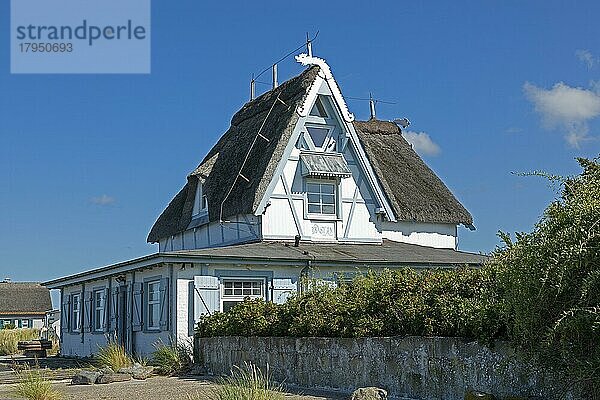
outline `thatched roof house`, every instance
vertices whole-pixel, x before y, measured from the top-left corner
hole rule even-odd
[[[51,310],[52,306],[49,289],[38,283],[28,282],[16,282],[2,281],[0,284],[0,321],[0,325],[13,324],[17,327],[38,327],[45,316],[46,312]]]

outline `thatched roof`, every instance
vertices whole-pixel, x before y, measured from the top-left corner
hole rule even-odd
[[[149,233],[148,242],[155,242],[186,230],[191,221],[197,184],[202,181],[209,206],[208,221],[219,221],[221,204],[234,180],[235,188],[224,203],[222,219],[239,214],[250,214],[254,213],[272,178],[299,117],[296,110],[303,101],[320,68],[313,66],[271,91],[246,104],[233,116],[230,127],[195,170],[188,176],[187,182],[159,217]],[[363,146],[393,207],[397,218],[401,220],[472,224],[472,217],[439,179],[424,163],[401,136],[395,124],[380,121],[354,122]],[[266,122],[261,132],[269,141],[259,138],[250,153],[242,174],[249,182],[237,177],[238,172],[264,120]],[[283,102],[276,101],[277,95]],[[270,116],[265,120],[272,106]]]
[[[223,206],[223,219],[239,214],[248,214],[253,213],[272,178],[277,165],[290,138],[299,117],[295,110],[300,105],[318,72],[318,67],[310,67],[299,75],[248,103],[233,116],[229,130],[225,133],[188,178],[188,182],[160,216],[152,228],[147,242],[154,242],[185,230],[191,221],[195,193],[198,182],[202,180],[209,205],[209,221],[216,221],[220,220],[220,206],[227,192],[236,178],[243,161],[271,107],[273,108],[261,132],[270,142],[259,138],[252,150],[242,173],[250,182],[239,178]],[[277,95],[283,103],[276,101]]]
[[[41,315],[52,309],[52,306],[49,289],[37,283],[25,282],[0,282],[0,315]]]
[[[392,206],[397,219],[420,222],[463,224],[467,226],[472,226],[473,220],[471,215],[455,197],[440,179],[424,162],[402,136],[399,127],[391,122],[375,120],[364,121],[356,121],[354,125],[361,143],[378,178]]]

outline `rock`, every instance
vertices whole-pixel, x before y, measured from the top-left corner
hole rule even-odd
[[[496,400],[496,398],[491,394],[473,390],[469,390],[465,395],[464,400]]]
[[[367,387],[365,388],[360,388],[354,391],[350,399],[351,400],[386,400],[388,399],[386,390],[374,387]]]
[[[89,371],[83,370],[78,373],[72,378],[71,383],[73,385],[93,385],[102,374],[96,371]]]
[[[99,369],[99,372],[102,374],[112,374],[116,373],[109,367],[105,366],[105,367]]]
[[[144,366],[136,362],[132,367],[123,368],[119,369],[118,373],[123,374],[127,374],[133,377],[133,379],[140,380],[144,380],[151,376],[155,368],[151,366]]]
[[[96,381],[97,384],[107,384],[116,382],[120,382],[127,381],[131,380],[131,376],[128,374],[115,373],[111,374],[104,374],[100,375]]]

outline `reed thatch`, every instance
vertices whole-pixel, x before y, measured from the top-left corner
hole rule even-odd
[[[248,103],[232,117],[231,126],[210,151],[196,169],[188,176],[186,184],[170,203],[153,226],[148,237],[148,242],[155,242],[186,230],[192,219],[193,206],[197,185],[202,183],[209,206],[208,221],[225,220],[233,215],[254,213],[271,180],[291,136],[299,117],[295,110],[303,101],[318,72],[318,67],[313,66],[285,83]],[[397,219],[412,221],[472,224],[472,217],[436,175],[425,164],[402,137],[398,127],[392,123],[374,120],[354,123],[361,142],[394,210]],[[247,161],[241,173],[249,182],[237,175],[247,154]],[[261,133],[268,141],[260,138],[251,146],[264,122]],[[233,189],[226,199],[227,193],[233,185]],[[224,211],[221,216],[221,203]]]
[[[0,282],[0,315],[43,315],[52,308],[50,293],[49,289],[40,285],[39,283],[27,282]]]
[[[399,127],[391,122],[375,120],[356,121],[354,125],[360,141],[379,180],[393,208],[395,216],[399,220],[422,222],[461,224],[472,227],[473,221],[472,216],[456,198],[440,179],[425,163],[402,136]]]
[[[148,237],[148,242],[154,242],[185,230],[191,221],[196,186],[200,180],[203,183],[209,206],[209,221],[218,221],[239,214],[253,213],[272,178],[277,165],[290,138],[299,116],[295,111],[304,99],[318,72],[318,67],[314,66],[247,104],[233,116],[229,130],[224,134],[196,169],[191,173],[185,186],[171,202],[155,223]],[[259,138],[253,148],[241,173],[249,182],[237,175],[248,152],[263,122],[261,134],[270,141]],[[220,215],[221,204],[233,184],[234,188],[223,204],[223,216]],[[272,106],[272,112],[267,116]],[[276,100],[278,96],[282,102]]]

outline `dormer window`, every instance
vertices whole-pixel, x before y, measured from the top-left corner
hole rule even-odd
[[[194,205],[193,212],[193,217],[206,215],[208,212],[208,202],[206,194],[204,192],[203,184],[198,183],[196,190]]]

